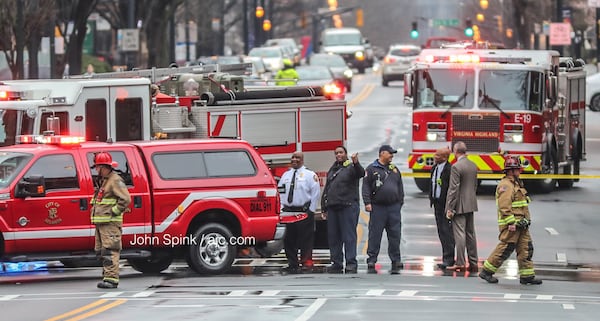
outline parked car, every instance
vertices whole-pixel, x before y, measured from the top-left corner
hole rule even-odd
[[[586,77],[586,103],[592,111],[600,111],[600,73],[596,73]]]
[[[337,54],[329,54],[317,53],[310,56],[309,63],[310,65],[319,66],[325,66],[329,68],[333,74],[335,79],[342,83],[345,86],[346,92],[351,92],[353,73],[352,69],[348,66],[343,57]]]
[[[390,81],[404,80],[404,74],[417,58],[421,51],[421,47],[409,44],[395,44],[390,46],[388,51],[382,62],[382,85],[387,86]]]
[[[325,94],[329,99],[345,99],[345,94],[344,85],[335,79],[334,75],[328,67],[324,66],[308,66],[304,65],[296,68],[298,75],[297,85],[304,86],[318,86],[322,87]]]
[[[289,58],[293,61],[295,66],[299,66],[301,62],[301,50],[302,46],[297,44],[293,38],[274,38],[266,41],[265,46],[279,46],[287,48],[291,54]]]
[[[258,57],[262,58],[264,63],[267,70],[274,73],[283,68],[283,59],[286,58],[284,52],[282,48],[278,46],[274,46],[270,47],[256,47],[250,50],[247,56],[254,57]]]

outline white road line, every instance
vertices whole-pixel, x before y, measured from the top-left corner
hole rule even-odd
[[[294,320],[296,321],[306,321],[310,319],[325,303],[328,300],[324,298],[320,298],[316,300],[296,319]]]
[[[553,299],[553,295],[537,295],[536,298],[538,300],[551,300]]]
[[[264,290],[266,291],[261,291],[263,292],[258,295],[260,296],[275,296],[281,291],[279,290]]]
[[[142,291],[133,295],[132,297],[139,298],[148,297],[155,293],[155,291]]]
[[[14,299],[20,296],[21,295],[3,295],[5,296],[0,296],[0,301],[6,301]]]
[[[554,229],[555,228],[550,227],[546,227],[545,230],[551,235],[559,235],[559,232]]]
[[[245,290],[235,290],[231,291],[228,295],[227,293],[227,296],[242,296],[244,295],[249,291]]]
[[[567,261],[566,253],[558,253],[557,252],[556,257],[557,262],[566,263]]]
[[[385,289],[370,289],[372,290],[368,290],[366,293],[367,296],[381,296],[385,291]]]
[[[396,295],[398,296],[407,297],[417,295],[415,294],[419,291],[415,290],[403,290]]]
[[[506,293],[508,294],[504,294],[504,299],[520,299],[521,295],[522,294]]]
[[[568,310],[574,310],[575,308],[576,307],[572,304],[562,304],[563,309]]]
[[[100,296],[102,298],[109,298],[116,297],[124,293],[125,292],[108,292],[110,293],[106,293]]]

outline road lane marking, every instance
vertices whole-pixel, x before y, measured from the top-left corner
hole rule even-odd
[[[137,298],[141,298],[148,297],[155,293],[155,291],[141,291],[131,296]]]
[[[521,298],[521,294],[507,293],[508,294],[504,294],[504,299],[519,299]]]
[[[103,299],[100,299],[89,304],[81,307],[62,314],[49,319],[44,320],[46,321],[56,321],[80,313],[84,311],[105,303],[110,301],[108,301]]]
[[[264,290],[266,291],[261,291],[263,292],[258,295],[260,296],[275,296],[281,291],[279,290]]]
[[[367,296],[381,296],[385,291],[385,289],[370,289],[372,290],[368,290],[366,293]]]
[[[553,295],[537,295],[536,298],[538,300],[551,300],[553,299]]]
[[[21,295],[3,295],[5,296],[0,296],[0,301],[6,301],[14,299],[20,296]]]
[[[546,227],[545,230],[551,235],[559,235],[559,232],[553,228],[551,227]]]
[[[572,304],[562,304],[563,309],[568,310],[574,310],[575,308],[576,307]]]
[[[310,307],[301,314],[295,321],[306,321],[310,319],[325,303],[328,300],[324,298],[319,298],[309,306]]]
[[[110,303],[99,307],[72,318],[66,319],[62,321],[77,321],[85,319],[92,316],[96,315],[125,303],[128,300],[123,299],[120,299],[113,301]]]
[[[227,296],[242,296],[244,295],[249,291],[245,290],[235,290],[231,291],[228,295],[227,293]]]
[[[348,108],[351,108],[356,105],[360,103],[367,98],[368,98],[374,89],[375,88],[375,84],[368,84],[363,87],[363,88],[360,92],[360,93],[347,103]]]
[[[102,298],[113,298],[118,296],[124,293],[125,292],[110,292],[106,293],[100,296]]]
[[[558,253],[557,252],[556,257],[557,262],[566,263],[567,261],[566,253]]]
[[[415,296],[418,291],[414,290],[403,290],[396,295],[398,296],[406,297]]]

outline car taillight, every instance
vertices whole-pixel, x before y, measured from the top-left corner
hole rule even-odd
[[[387,63],[392,63],[396,62],[396,58],[390,56],[386,56],[384,59],[384,62]]]

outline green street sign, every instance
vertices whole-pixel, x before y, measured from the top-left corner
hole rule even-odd
[[[457,19],[434,19],[433,21],[433,25],[434,27],[445,26],[458,26],[459,24],[459,20]]]

